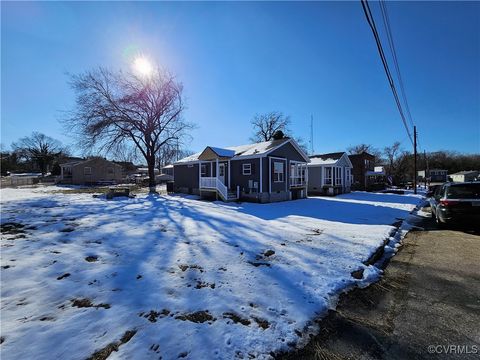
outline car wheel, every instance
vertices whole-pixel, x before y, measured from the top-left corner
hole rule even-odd
[[[443,223],[436,212],[435,216],[435,220],[438,227],[438,228],[443,229],[447,226],[446,225],[444,222]]]

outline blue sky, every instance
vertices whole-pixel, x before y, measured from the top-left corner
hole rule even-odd
[[[67,72],[78,73],[100,65],[118,69],[130,67],[133,55],[141,53],[173,71],[184,85],[188,108],[184,117],[197,125],[189,149],[200,150],[207,145],[224,146],[246,144],[251,133],[250,119],[256,114],[276,110],[291,116],[293,133],[308,140],[310,135],[310,115],[314,117],[314,147],[316,152],[340,151],[351,145],[365,142],[380,148],[399,140],[407,150],[410,145],[397,110],[360,2],[271,2],[171,3],[149,2],[140,3],[112,2],[1,2],[1,142],[6,145],[36,130],[69,143],[71,139],[58,122],[63,112],[74,107],[74,95],[68,84]],[[412,116],[418,128],[421,150],[433,151],[443,149],[480,154],[480,2],[387,2],[390,21]],[[377,2],[371,4],[379,31],[385,34]],[[388,51],[386,39],[383,46]]]

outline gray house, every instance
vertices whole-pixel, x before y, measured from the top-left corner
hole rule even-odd
[[[263,203],[303,198],[307,196],[307,165],[309,158],[293,139],[285,138],[270,141],[234,147],[220,148],[208,146],[201,152],[192,155],[180,160],[174,164],[174,188],[175,192],[195,194],[205,197],[215,197],[227,201],[239,199]]]
[[[119,165],[115,163],[99,157],[89,158],[91,159],[73,161],[60,164],[61,170],[61,174],[58,180],[58,182],[66,184],[89,185],[108,183],[120,183],[124,178],[123,168]]]
[[[350,192],[351,186],[353,180],[352,175],[352,164],[347,153],[343,152],[338,152],[332,153],[314,155],[310,157],[310,162],[308,165],[309,180],[308,178],[308,192],[312,194],[331,195],[335,195],[343,193]]]

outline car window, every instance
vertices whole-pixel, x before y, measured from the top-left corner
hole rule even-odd
[[[450,186],[447,191],[447,198],[456,199],[480,199],[480,184],[464,184],[458,185]]]
[[[434,196],[435,197],[441,197],[441,193],[442,195],[443,193],[444,186],[439,186],[435,189]]]

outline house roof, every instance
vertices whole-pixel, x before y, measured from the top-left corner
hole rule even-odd
[[[100,157],[93,157],[91,158],[79,160],[70,161],[65,163],[60,164],[60,166],[64,167],[65,166],[72,166],[70,167],[76,166],[81,164],[85,164],[94,161],[104,161],[109,163],[113,166],[119,167],[121,168],[122,166],[116,163],[105,159]]]
[[[364,157],[371,159],[371,160],[375,159],[375,156],[366,152],[366,151],[361,152],[363,153],[357,154],[351,154],[347,156],[351,159],[361,158],[365,158]]]
[[[471,170],[469,171],[461,171],[450,175],[450,176],[455,175],[466,175],[470,174],[475,173],[475,174],[479,172],[477,171]]]
[[[320,154],[312,155],[310,158],[311,161],[309,165],[311,166],[320,165],[332,165],[336,164],[344,155],[346,158],[348,163],[352,164],[351,163],[346,153],[344,152],[336,152],[332,153]]]
[[[210,149],[216,153],[220,157],[228,157],[233,159],[237,159],[245,157],[253,157],[265,155],[270,152],[289,142],[307,159],[309,159],[293,140],[289,138],[285,138],[281,139],[251,144],[222,148],[207,146],[206,149]],[[206,150],[201,151],[203,152],[199,152],[184,158],[176,162],[175,164],[180,164],[184,163],[195,162],[199,160],[199,156]]]

